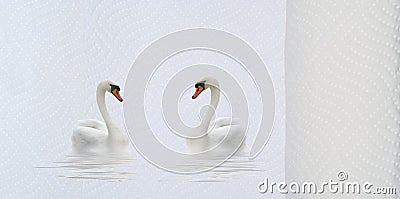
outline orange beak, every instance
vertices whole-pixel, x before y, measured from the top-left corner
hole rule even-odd
[[[117,89],[113,89],[115,90],[112,90],[112,94],[121,102],[123,101],[122,97],[120,95],[118,90]]]
[[[202,86],[198,86],[196,89],[196,90],[193,96],[192,95],[192,99],[196,99],[198,96],[204,89]]]

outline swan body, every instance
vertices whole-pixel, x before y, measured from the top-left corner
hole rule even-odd
[[[211,97],[210,106],[215,108],[209,108],[205,114],[199,126],[193,129],[194,138],[187,138],[187,144],[191,153],[196,153],[208,150],[218,145],[218,144],[222,144],[220,149],[230,151],[238,147],[237,143],[241,143],[238,151],[244,151],[245,147],[244,141],[245,137],[245,131],[240,124],[239,119],[235,118],[219,118],[212,122],[211,120],[213,117],[219,101],[220,94],[219,85],[218,81],[214,78],[210,77],[206,77],[201,80],[195,85],[196,91],[192,98],[196,99],[200,93],[209,88],[211,92]],[[206,134],[204,133],[209,132]]]
[[[120,87],[114,82],[110,80],[106,80],[99,83],[96,94],[98,107],[105,122],[100,121],[92,119],[86,120],[79,120],[77,126],[73,129],[72,142],[73,145],[76,150],[96,149],[97,150],[102,149],[125,148],[128,144],[129,139],[125,133],[121,130],[118,127],[111,119],[106,108],[105,101],[105,96],[106,92],[112,93],[118,100],[122,102],[122,98],[119,94]]]

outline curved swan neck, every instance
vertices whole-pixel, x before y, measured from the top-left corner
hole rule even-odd
[[[203,133],[207,131],[211,120],[215,113],[215,111],[219,102],[220,96],[220,92],[219,88],[216,87],[219,85],[215,85],[215,86],[209,86],[211,94],[210,105],[212,107],[208,107],[208,109],[199,127],[199,129],[200,133]]]
[[[105,102],[105,96],[106,90],[102,84],[99,84],[97,90],[96,96],[97,100],[97,104],[103,118],[108,128],[112,125],[113,125],[113,123],[109,114],[106,107]]]

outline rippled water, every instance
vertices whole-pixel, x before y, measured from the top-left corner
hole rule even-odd
[[[227,180],[238,179],[239,176],[256,175],[260,173],[260,171],[264,171],[262,168],[262,163],[257,161],[250,160],[246,157],[241,156],[237,157],[233,157],[225,161],[225,162],[211,170],[206,173],[208,174],[203,177],[198,176],[198,177],[190,179],[189,181],[194,182],[222,182]],[[198,162],[199,164],[204,166],[208,164],[213,164],[214,160],[207,160],[209,161]],[[198,164],[194,164],[191,166],[198,166]]]
[[[51,169],[53,170],[52,174],[56,177],[72,179],[76,179],[97,180],[117,182],[137,179],[138,172],[137,171],[143,163],[148,164],[145,159],[135,159],[131,153],[77,153],[75,152],[67,154],[63,160],[51,162],[49,166],[40,166],[34,167],[40,169]],[[262,162],[251,160],[244,156],[234,156],[218,166],[208,171],[197,173],[199,174],[182,174],[171,172],[167,172],[167,175],[161,176],[160,177],[159,181],[169,181],[182,180],[190,182],[221,182],[236,179],[243,175],[256,176],[265,171],[262,167]],[[182,167],[190,167],[198,169],[207,168],[220,162],[222,160],[214,159],[203,159],[199,160],[194,160],[184,164],[176,165],[177,168]],[[137,163],[141,160],[141,164]]]
[[[127,153],[123,154],[119,153],[105,153],[101,154],[87,153],[72,153],[65,156],[65,160],[52,162],[51,166],[45,166],[37,167],[35,168],[50,169],[57,169],[55,176],[64,178],[79,179],[89,179],[111,181],[124,181],[133,179],[135,173],[131,171],[133,167],[136,160],[131,155]]]

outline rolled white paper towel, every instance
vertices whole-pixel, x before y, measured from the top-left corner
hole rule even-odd
[[[338,181],[336,174],[340,171],[346,171],[349,182],[370,182],[375,186],[395,186],[400,193],[400,126],[400,104],[399,100],[400,82],[400,0],[351,0],[330,1],[310,0],[287,1],[287,32],[285,57],[286,65],[287,110],[286,137],[286,183],[312,181],[318,184],[332,179]],[[326,193],[322,198],[366,198],[359,195],[334,194]],[[321,195],[291,195],[287,198],[321,198]],[[400,196],[388,195],[388,199]],[[383,198],[381,194],[376,198]]]

